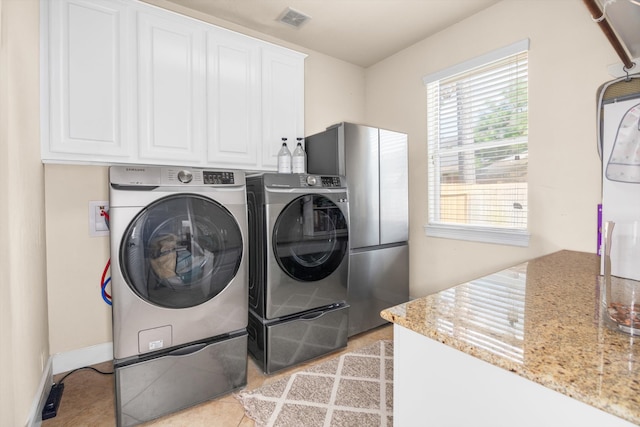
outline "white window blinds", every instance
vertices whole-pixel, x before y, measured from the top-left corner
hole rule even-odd
[[[528,40],[425,78],[427,89],[427,109],[429,172],[429,222],[426,228],[428,235],[522,245],[522,236],[527,236],[528,104]]]

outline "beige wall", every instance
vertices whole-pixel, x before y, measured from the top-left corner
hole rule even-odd
[[[49,315],[49,337],[52,354],[61,353],[111,341],[111,307],[102,300],[100,289],[100,279],[109,257],[109,237],[89,237],[88,209],[89,201],[108,201],[108,168],[99,166],[75,166],[46,164],[45,168],[45,188],[47,244],[47,264]]]
[[[365,101],[365,69],[328,56],[312,52],[305,61],[305,135],[307,136],[324,130],[329,126],[342,121],[361,123],[365,121],[364,109]]]
[[[368,69],[366,75],[366,115],[368,122],[410,133],[410,276],[412,297],[418,297],[489,273],[527,259],[562,249],[596,252],[596,206],[600,200],[600,168],[595,136],[595,94],[600,84],[613,78],[607,74],[607,66],[619,61],[597,25],[592,22],[587,10],[580,0],[521,0],[502,2],[407,49]],[[529,226],[531,240],[528,248],[476,243],[426,237],[423,228],[427,221],[426,102],[422,76],[528,37],[530,40],[529,63]]]
[[[0,426],[24,426],[29,416],[36,419],[35,408],[31,405],[37,397],[40,382],[49,356],[47,318],[47,300],[46,296],[43,170],[40,160],[39,128],[38,11],[38,0],[0,0],[0,219],[0,367]]]

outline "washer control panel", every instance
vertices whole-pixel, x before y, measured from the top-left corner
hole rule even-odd
[[[179,170],[177,177],[180,182],[184,183],[188,183],[192,181],[193,179],[193,174],[190,172],[186,170],[181,170],[180,172]]]
[[[234,173],[229,171],[208,171],[204,170],[203,173],[203,178],[204,184],[235,184],[234,177]]]
[[[194,168],[160,167],[158,166],[112,166],[110,169],[110,182],[112,185],[131,186],[180,186],[187,185],[191,186],[212,185],[229,185],[244,184],[244,173],[240,171],[226,170],[217,170]]]
[[[230,185],[235,184],[235,176],[233,171],[210,170],[196,169],[181,169],[179,170],[168,168],[166,170],[166,177],[169,182],[177,182],[182,184],[201,185]]]

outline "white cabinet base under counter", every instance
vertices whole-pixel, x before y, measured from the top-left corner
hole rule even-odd
[[[560,251],[504,270],[382,311],[382,318],[394,323],[394,425],[402,427],[419,425],[432,426],[510,427],[514,426],[617,427],[640,425],[640,338],[619,331],[610,321],[603,303],[599,257],[595,254],[567,251]]]
[[[394,325],[394,427],[410,427],[418,425],[445,427],[473,426],[478,427],[555,427],[631,427],[636,425],[500,368],[398,325]]]

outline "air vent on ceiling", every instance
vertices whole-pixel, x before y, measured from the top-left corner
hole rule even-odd
[[[298,28],[311,18],[304,14],[289,7],[282,13],[278,19],[278,21],[291,26]]]

